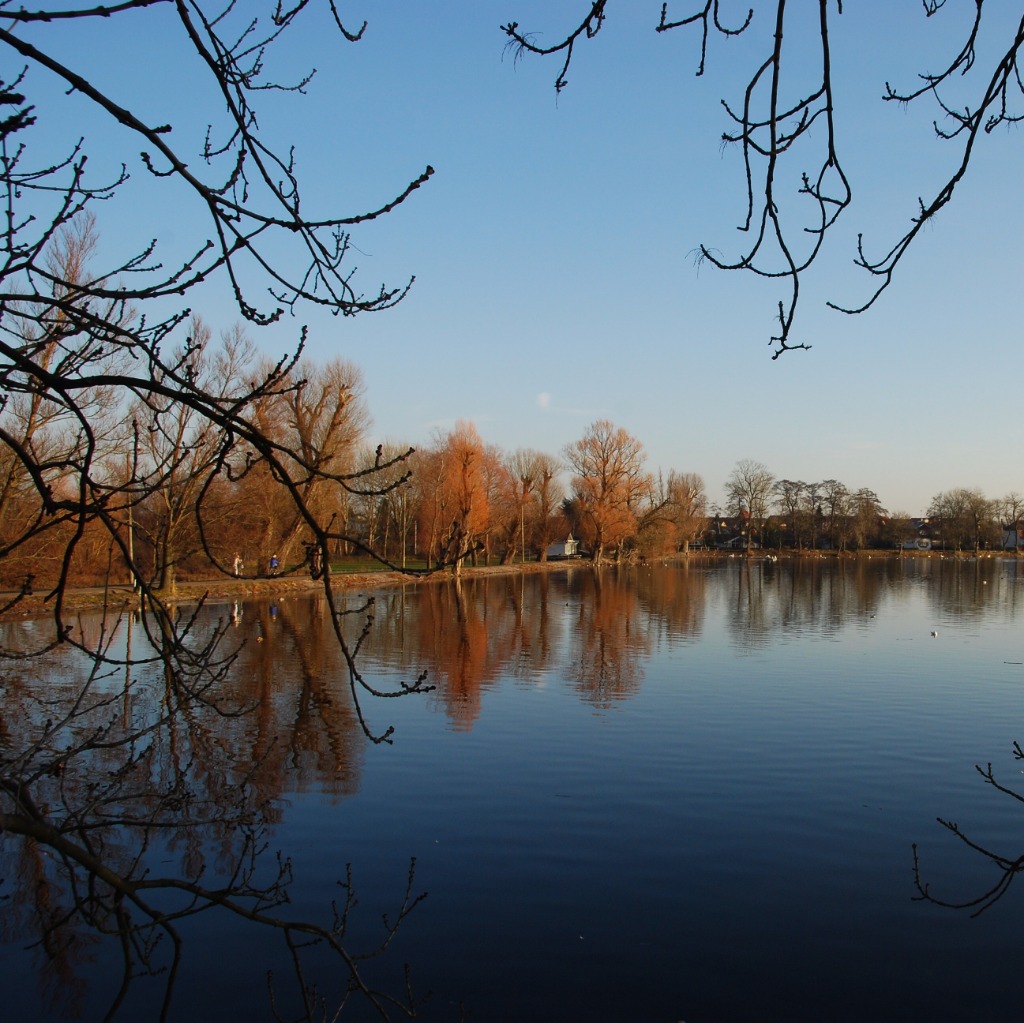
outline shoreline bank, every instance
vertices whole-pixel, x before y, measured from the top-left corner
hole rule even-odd
[[[178,582],[173,595],[162,595],[168,606],[193,605],[201,601],[249,600],[281,595],[314,593],[322,589],[323,582],[295,572],[289,575],[236,578],[232,576]],[[765,550],[750,556],[750,562],[760,562],[767,558],[797,561],[820,560],[857,560],[862,558],[931,559],[965,561],[1019,557],[1014,551],[985,552],[975,557],[974,552],[894,551],[877,550],[857,552]],[[453,578],[450,570],[408,573],[390,570],[331,574],[333,591],[371,591],[413,585],[447,582]],[[65,615],[107,609],[120,611],[139,606],[139,596],[128,584],[103,587],[73,587],[64,592],[62,606]],[[595,567],[587,558],[484,566],[464,566],[461,576],[463,582],[483,577],[563,571],[583,567]],[[0,622],[45,617],[52,615],[55,598],[42,588],[17,600],[17,591],[0,592],[0,607],[9,606],[0,612]],[[693,551],[688,554],[657,558],[646,564],[631,562],[617,567],[645,568],[657,563],[734,559],[745,560],[744,554],[719,551]],[[616,562],[605,562],[601,568],[615,568]]]
[[[261,599],[277,596],[315,593],[323,590],[323,582],[297,572],[273,577],[222,577],[178,582],[173,594],[160,594],[161,598],[168,606],[193,605],[203,600],[214,602]],[[331,574],[332,590],[336,592],[367,591],[450,581],[453,577],[449,570],[412,573],[388,570]],[[106,609],[120,611],[139,607],[140,596],[127,584],[102,587],[71,587],[63,593],[62,608],[65,615]],[[9,604],[6,610],[0,611],[0,622],[52,615],[56,597],[41,588],[18,599],[17,591],[0,592],[0,607]],[[464,581],[487,576],[563,571],[574,566],[591,565],[589,561],[551,561],[463,568],[461,577]]]

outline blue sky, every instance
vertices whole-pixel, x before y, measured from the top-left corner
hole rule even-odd
[[[283,143],[295,142],[309,213],[358,212],[387,200],[430,163],[434,178],[393,215],[353,232],[365,290],[417,276],[410,297],[391,312],[338,321],[313,309],[252,336],[272,355],[294,344],[301,324],[309,324],[313,357],[345,356],[364,368],[376,437],[421,445],[459,419],[473,420],[488,443],[558,452],[600,416],[626,428],[646,445],[651,469],[700,472],[714,502],[736,460],[761,460],[781,479],[840,479],[852,488],[871,487],[890,511],[922,512],[935,492],[955,486],[980,486],[991,498],[1024,488],[1020,443],[1020,135],[1003,129],[985,138],[970,177],[912,250],[893,287],[866,315],[851,318],[826,309],[825,299],[858,302],[870,284],[851,264],[858,230],[880,250],[902,234],[920,194],[927,197],[958,157],[954,148],[934,140],[932,107],[906,110],[880,101],[885,81],[906,85],[950,56],[974,3],[952,0],[940,17],[925,20],[919,4],[864,0],[835,20],[834,47],[841,154],[856,196],[820,265],[807,279],[797,332],[815,347],[771,362],[769,340],[780,289],[745,275],[696,266],[692,253],[700,243],[737,255],[744,200],[739,153],[721,149],[722,97],[738,100],[757,42],[712,39],[706,76],[695,78],[700,38],[694,30],[655,34],[660,2],[613,3],[603,33],[579,50],[567,89],[555,100],[556,61],[512,61],[498,26],[511,19],[553,41],[585,7],[584,1],[452,0],[431,3],[351,1],[342,6],[349,23],[369,22],[364,40],[353,46],[334,39],[322,18],[307,17],[281,45],[270,64],[284,77],[314,65],[319,72],[306,97],[267,95],[261,106],[264,130]],[[148,118],[173,123],[177,139],[201,138],[210,94],[167,37],[148,35],[163,14],[148,12],[96,24],[66,37],[77,61]],[[113,253],[136,237],[159,236],[169,249],[193,237],[188,215],[165,199],[152,202],[135,160],[135,204],[98,210],[104,247]],[[54,144],[79,129],[111,160],[139,148],[67,108],[36,129]],[[217,328],[236,319],[224,288],[210,288],[192,304]],[[814,33],[812,4],[790,5],[813,21],[786,34],[796,48]],[[722,16],[732,20],[749,5],[726,2]],[[799,162],[784,172],[794,185]]]

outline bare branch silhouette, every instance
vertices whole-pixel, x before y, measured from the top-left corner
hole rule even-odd
[[[723,100],[722,107],[734,127],[721,135],[723,145],[740,147],[745,175],[745,212],[738,228],[749,238],[739,256],[727,259],[706,243],[697,247],[698,259],[725,270],[741,270],[785,284],[787,291],[777,308],[778,330],[770,337],[774,358],[789,350],[812,347],[795,335],[802,280],[823,251],[827,235],[854,201],[854,187],[843,166],[832,63],[832,40],[837,32],[844,5],[821,0],[815,5],[793,5],[784,0],[755,3],[734,24],[722,18],[719,0],[662,4],[657,33],[700,26],[701,40],[696,76],[704,75],[709,57],[709,41],[744,35],[761,21],[771,25],[771,35],[760,57],[754,58],[738,101]],[[892,282],[901,261],[923,226],[951,201],[956,187],[966,177],[981,135],[1024,120],[1020,102],[1024,88],[1019,61],[1024,35],[1024,18],[987,69],[978,64],[977,47],[986,12],[983,0],[978,1],[964,41],[942,72],[920,74],[918,86],[901,90],[886,83],[883,100],[903,105],[930,99],[939,110],[934,126],[936,137],[960,145],[960,159],[953,172],[929,200],[920,199],[910,227],[878,257],[869,255],[863,236],[859,236],[854,264],[872,276],[872,291],[866,300],[856,304],[827,302],[831,308],[854,315],[870,309]],[[551,44],[541,45],[538,34],[523,30],[515,20],[501,27],[517,60],[529,55],[563,58],[555,80],[556,93],[565,89],[572,60],[579,58],[580,46],[604,29],[612,5],[606,0],[586,4],[583,18]],[[811,67],[812,84],[794,90],[790,68]],[[925,17],[936,15],[946,5],[940,0],[922,0]],[[946,96],[955,81],[957,94],[973,95],[973,101],[959,106]],[[796,205],[783,188],[789,180],[799,180]],[[684,13],[669,12],[678,5]]]

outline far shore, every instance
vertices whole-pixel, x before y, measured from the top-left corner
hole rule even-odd
[[[216,602],[261,599],[277,596],[316,593],[324,584],[297,569],[277,576],[241,577],[223,576],[202,580],[184,580],[177,583],[173,594],[159,594],[168,605],[193,605],[204,600]],[[961,552],[872,550],[856,552],[777,550],[765,548],[751,552],[750,561],[779,558],[788,560],[882,558],[936,558],[957,559],[1019,557],[1014,551]],[[404,572],[383,569],[371,571],[331,573],[332,589],[336,591],[371,591],[411,585],[447,582],[453,578],[450,570]],[[69,588],[63,595],[62,608],[64,615],[106,609],[121,611],[139,606],[139,595],[128,584]],[[592,567],[593,563],[585,558],[481,566],[464,566],[460,575],[463,581],[492,576],[566,571],[575,568]],[[0,592],[0,606],[10,604],[5,611],[0,611],[0,621],[46,616],[52,613],[57,598],[41,587],[15,601],[16,591]],[[654,558],[647,562],[626,561],[620,567],[647,567],[651,564],[728,558],[744,559],[744,551],[696,550],[689,553]],[[615,568],[617,562],[606,560],[602,568]]]

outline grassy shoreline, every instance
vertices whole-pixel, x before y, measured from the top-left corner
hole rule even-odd
[[[250,600],[279,595],[314,593],[321,589],[323,584],[297,569],[291,573],[272,577],[245,577],[221,576],[209,579],[179,581],[173,594],[161,595],[168,605],[190,605],[201,601]],[[449,570],[404,572],[383,568],[363,571],[346,566],[330,575],[334,591],[370,591],[412,585],[446,582],[452,578]],[[855,560],[861,558],[973,560],[976,556],[973,552],[867,550],[858,552],[775,550],[764,549],[753,552],[749,560],[757,561],[769,556],[790,560],[815,560],[822,559]],[[73,587],[64,592],[62,606],[65,615],[107,609],[119,611],[138,606],[139,597],[127,584],[104,587]],[[491,576],[565,571],[581,567],[591,567],[591,561],[583,559],[463,567],[462,580]],[[0,592],[0,606],[13,602],[6,610],[0,612],[0,621],[46,616],[53,613],[56,598],[41,588],[14,602],[17,591]],[[652,559],[652,563],[660,563],[744,558],[744,552],[696,551],[689,554]],[[991,551],[977,555],[982,559],[1015,558],[1020,556],[1012,551]],[[615,562],[605,562],[604,567],[615,567]]]
[[[201,601],[251,600],[285,595],[315,593],[322,590],[323,581],[312,579],[300,570],[271,577],[245,577],[223,576],[208,579],[178,581],[173,594],[159,594],[168,606],[193,605]],[[403,586],[445,582],[452,578],[449,570],[405,572],[383,568],[369,571],[332,571],[331,582],[333,591],[369,591]],[[128,584],[69,588],[63,593],[62,608],[65,615],[106,609],[120,611],[138,606],[140,597]],[[0,606],[11,603],[5,611],[0,611],[0,622],[51,615],[57,599],[42,587],[16,600],[17,591],[0,592]],[[562,570],[590,562],[550,561],[462,568],[463,580],[493,575],[524,574]]]

